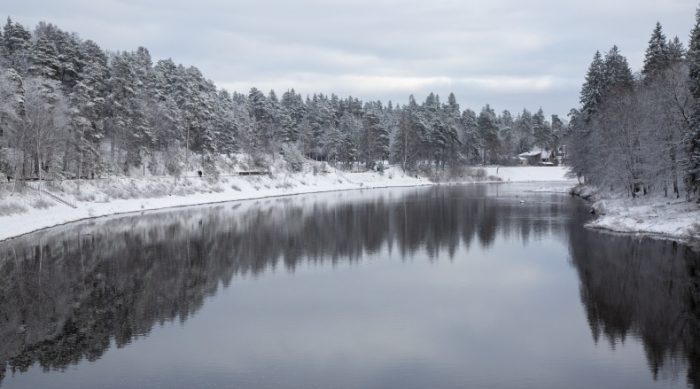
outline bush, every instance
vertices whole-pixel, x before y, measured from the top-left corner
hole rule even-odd
[[[268,161],[263,153],[257,152],[252,155],[252,157],[251,155],[253,168],[260,169],[268,169],[269,165]]]
[[[45,209],[51,207],[53,204],[45,198],[41,197],[36,199],[31,202],[31,206],[34,208],[41,209]]]
[[[467,176],[469,172],[469,170],[466,166],[462,165],[450,165],[448,172],[449,177],[453,179],[456,178],[463,178]]]
[[[0,216],[7,216],[15,214],[19,214],[23,213],[27,211],[26,207],[20,204],[15,202],[4,201],[0,206]]]
[[[176,155],[176,153],[166,153],[165,167],[168,174],[179,178],[182,173],[182,165]]]
[[[282,146],[281,154],[282,152],[283,157],[289,171],[294,172],[302,172],[305,160],[303,155],[296,146],[290,144],[286,144]]]
[[[380,173],[380,175],[383,175],[385,168],[384,164],[383,162],[379,162],[376,166],[376,171]]]

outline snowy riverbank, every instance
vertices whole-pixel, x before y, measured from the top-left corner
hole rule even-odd
[[[35,191],[19,196],[13,196],[0,200],[5,211],[13,214],[0,216],[0,241],[48,227],[89,218],[158,209],[220,202],[338,190],[351,190],[373,188],[428,185],[433,184],[427,179],[403,174],[399,169],[389,169],[382,174],[374,172],[349,173],[333,170],[327,173],[316,173],[281,174],[274,176],[232,176],[210,181],[198,178],[150,178],[146,179],[116,178],[96,182],[84,181],[79,191],[75,182],[63,183],[59,191],[52,187],[51,191],[69,204],[56,202],[45,194],[41,195]]]
[[[629,197],[606,193],[602,193],[594,188],[588,187],[576,187],[575,193],[588,200],[592,201],[592,208],[595,212],[597,218],[585,225],[590,228],[614,232],[644,235],[684,241],[700,241],[700,208],[696,203],[674,198],[658,196],[643,196],[633,199]]]
[[[66,202],[61,202],[47,195],[31,190],[20,195],[6,195],[0,199],[0,240],[6,239],[49,227],[89,218],[167,208],[221,202],[327,191],[430,185],[435,184],[426,178],[404,174],[399,168],[391,167],[382,173],[374,172],[351,173],[329,168],[326,173],[308,171],[300,173],[277,172],[271,176],[223,176],[216,180],[193,178],[152,177],[139,179],[120,177],[107,180],[82,181],[79,188],[77,181],[66,181],[47,190]],[[566,168],[558,167],[486,167],[487,178],[507,182],[555,182],[570,187],[565,178]],[[475,182],[471,177],[464,182]]]
[[[118,177],[107,180],[82,181],[79,188],[77,181],[66,181],[47,190],[65,203],[48,195],[29,190],[22,194],[0,196],[0,241],[41,229],[89,218],[183,206],[330,191],[433,185],[427,178],[404,174],[399,168],[391,167],[382,173],[374,172],[351,173],[329,168],[324,172],[307,171],[300,173],[277,172],[269,176],[222,176],[217,179],[159,177],[139,178]],[[587,227],[614,232],[650,235],[679,240],[700,240],[700,208],[694,203],[667,198],[645,197],[635,199],[599,193],[587,187],[583,196],[592,201],[597,218],[589,223]],[[567,167],[484,167],[477,178],[468,177],[461,181],[451,183],[459,184],[475,182],[539,182],[543,184],[534,191],[543,192],[568,193],[577,182],[566,177]]]

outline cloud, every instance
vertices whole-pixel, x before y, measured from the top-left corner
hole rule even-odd
[[[220,86],[244,92],[254,84],[262,89],[284,90],[292,87],[305,94],[315,92],[349,94],[365,99],[379,99],[405,102],[410,93],[420,97],[432,90],[444,96],[453,90],[462,104],[476,109],[487,103],[514,111],[542,106],[547,112],[563,114],[577,104],[579,88],[594,51],[618,44],[634,68],[641,66],[644,49],[655,21],[661,21],[669,36],[678,35],[685,40],[693,23],[696,0],[573,0],[569,1],[533,0],[526,3],[514,0],[434,0],[429,2],[413,0],[268,0],[264,2],[212,0],[106,0],[97,2],[89,0],[3,0],[3,10],[20,22],[30,26],[43,19],[93,40],[108,50],[132,50],[139,46],[149,47],[155,59],[172,57],[175,61],[198,67]]]

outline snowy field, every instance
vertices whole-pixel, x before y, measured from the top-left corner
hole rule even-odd
[[[568,171],[568,167],[560,166],[543,167],[533,166],[503,167],[490,166],[485,168],[487,175],[497,177],[504,182],[555,182],[566,183],[566,186],[569,190],[577,181],[566,177]]]

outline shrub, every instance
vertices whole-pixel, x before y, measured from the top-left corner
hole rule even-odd
[[[282,146],[282,154],[285,162],[289,171],[294,172],[301,172],[303,169],[305,158],[296,146],[290,144],[286,144]]]
[[[11,202],[6,202],[0,203],[0,216],[7,216],[15,214],[20,214],[26,212],[27,208],[21,204],[15,202]]]
[[[383,175],[385,168],[384,164],[383,162],[379,162],[376,166],[376,171],[380,173],[380,175]]]

